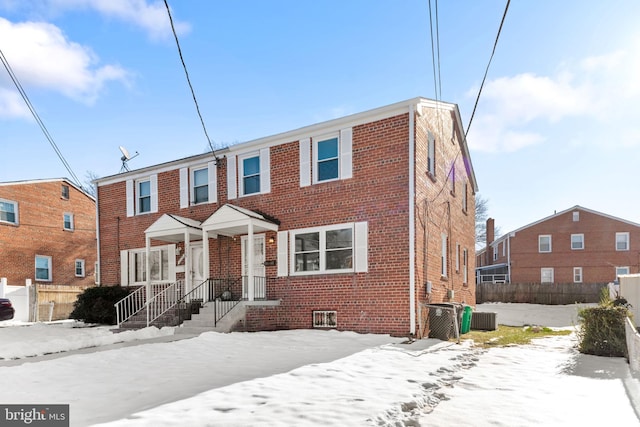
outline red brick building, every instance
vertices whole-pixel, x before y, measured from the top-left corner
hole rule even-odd
[[[94,272],[96,260],[96,207],[94,199],[66,179],[48,179],[0,183],[0,277],[7,278],[7,284],[17,286],[24,285],[28,278],[34,283],[87,286],[94,285]]]
[[[632,222],[578,206],[568,209],[520,228],[494,240],[494,219],[487,220],[487,246],[477,254],[476,282],[537,283],[595,283],[604,284],[614,281],[621,274],[631,274],[640,272],[640,225]]]
[[[97,179],[100,271],[102,285],[146,286],[149,298],[176,281],[188,292],[208,282],[207,299],[239,298],[247,309],[246,330],[329,327],[366,333],[422,334],[421,302],[453,301],[475,304],[474,263],[474,215],[477,186],[457,106],[416,97],[403,102],[236,145],[218,151]],[[224,282],[228,289],[215,287]]]

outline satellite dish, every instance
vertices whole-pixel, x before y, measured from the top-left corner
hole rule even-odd
[[[118,146],[122,154],[121,160],[122,164],[120,172],[124,172],[124,171],[128,172],[130,170],[127,165],[127,162],[132,159],[136,157],[139,153],[137,152],[132,156],[126,148],[122,146]]]

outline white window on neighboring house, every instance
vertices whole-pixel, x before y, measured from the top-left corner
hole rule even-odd
[[[176,280],[175,275],[175,245],[168,245],[164,246],[155,246],[150,248],[149,258],[150,282],[172,282]],[[121,286],[138,285],[142,285],[146,283],[146,248],[139,248],[127,251],[125,250],[121,251]]]
[[[447,264],[448,241],[448,239],[447,235],[443,233],[441,236],[441,276],[446,278],[448,273]]]
[[[571,249],[574,250],[580,250],[584,249],[584,234],[572,234],[571,237]]]
[[[126,204],[127,216],[130,216],[158,212],[158,206],[157,175],[154,174],[147,177],[135,180],[126,180]]]
[[[628,251],[629,249],[629,232],[616,232],[615,240],[616,244],[616,251]]]
[[[550,235],[539,235],[539,252],[542,253],[548,253],[552,252],[552,236]]]
[[[630,268],[627,266],[623,266],[625,267],[615,267],[615,279],[617,280],[620,275],[625,275],[630,273]]]
[[[100,278],[99,263],[97,262],[95,262],[94,267],[94,280],[95,284],[100,284]]]
[[[229,199],[257,194],[266,194],[271,192],[270,152],[270,148],[263,148],[258,151],[236,155],[227,155],[227,195]]]
[[[456,178],[456,171],[455,164],[451,166],[450,177],[450,191],[452,195],[455,195],[456,190],[455,186]]]
[[[553,283],[554,281],[554,269],[552,268],[541,268],[541,283]]]
[[[18,225],[18,202],[2,199],[0,199],[0,222]]]
[[[458,243],[456,243],[455,262],[455,269],[457,273],[460,271],[460,244]]]
[[[73,231],[74,227],[73,214],[69,213],[64,213],[63,216],[63,229],[69,231]]]
[[[69,186],[65,184],[62,184],[61,193],[61,198],[67,200],[69,199]]]
[[[35,255],[35,277],[36,281],[52,281],[52,256]]]
[[[579,222],[579,216],[580,218],[579,211],[576,211],[572,213],[573,221],[574,222]]]
[[[468,280],[468,250],[465,248],[463,251],[463,284],[467,284]]]
[[[583,276],[582,267],[574,267],[573,270],[573,282],[576,283],[582,283],[583,279]]]
[[[75,276],[78,277],[85,277],[85,261],[82,259],[76,259],[75,262]]]
[[[368,270],[367,262],[368,240],[367,222],[361,223],[352,223],[289,231],[290,238],[291,270],[291,275],[301,275],[331,273],[364,272]],[[278,257],[286,257],[286,252],[278,248]],[[279,239],[279,244],[286,244],[286,239]]]
[[[466,213],[468,209],[468,184],[466,181],[463,185],[462,204],[462,211]]]

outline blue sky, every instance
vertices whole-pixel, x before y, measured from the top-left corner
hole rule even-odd
[[[610,2],[575,0],[512,1],[468,139],[481,196],[489,200],[489,214],[504,233],[577,204],[640,223],[640,121],[638,115],[640,99],[640,2],[633,0]],[[218,148],[419,96],[435,99],[428,0],[217,1],[169,1],[189,72],[211,141]],[[134,169],[201,153],[209,149],[178,56],[162,0],[0,0],[0,47],[56,143],[78,177],[84,182],[88,170],[101,177],[120,172],[120,145],[140,154],[128,164]],[[507,0],[458,0],[438,3],[440,54],[441,100],[458,104],[466,129]],[[18,95],[4,68],[0,68],[0,136],[2,155],[0,182],[69,176]]]

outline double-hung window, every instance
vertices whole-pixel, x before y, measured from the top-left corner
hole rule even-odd
[[[65,184],[62,184],[61,191],[61,198],[67,200],[69,199],[69,186]]]
[[[338,136],[332,138],[321,140],[317,142],[317,182],[321,182],[325,181],[334,180],[339,178],[339,149]]]
[[[539,235],[539,252],[542,253],[548,253],[552,252],[552,236],[550,235]]]
[[[583,279],[582,277],[583,275],[582,267],[574,267],[573,270],[573,282],[576,283],[582,283]]]
[[[75,262],[75,276],[78,277],[85,277],[85,263],[84,259],[76,259]]]
[[[0,199],[0,222],[8,223],[13,224],[18,224],[18,202],[2,199]]]
[[[260,161],[260,157],[258,154],[248,157],[240,158],[240,168],[241,186],[240,191],[241,195],[248,195],[258,193],[262,190],[260,184],[261,178]]]
[[[616,251],[628,251],[629,249],[629,232],[617,232],[615,237],[616,239]]]
[[[73,214],[69,213],[64,213],[63,216],[63,229],[69,231],[73,231],[74,227]]]
[[[36,281],[52,281],[52,257],[47,256],[35,255],[35,277]]]
[[[448,271],[447,265],[448,245],[448,237],[446,234],[442,233],[441,238],[441,276],[443,277],[447,277]]]
[[[553,283],[554,281],[554,268],[541,268],[541,283]]]
[[[428,136],[428,141],[427,164],[427,173],[433,177],[435,177],[436,168],[435,167],[435,153],[436,149],[435,144],[435,137],[429,131]]]
[[[584,234],[572,234],[571,237],[571,249],[574,250],[580,250],[584,249]]]
[[[192,203],[195,204],[205,203],[209,201],[209,168],[207,167],[192,170],[192,180],[193,184],[192,193]]]
[[[151,212],[151,184],[150,180],[141,180],[136,182],[136,199],[137,213],[146,213]]]
[[[345,224],[328,226],[310,229],[295,230],[290,232],[291,244],[291,272],[295,275],[352,272],[366,271],[367,231],[366,223]],[[358,266],[354,265],[354,258],[359,262]]]

